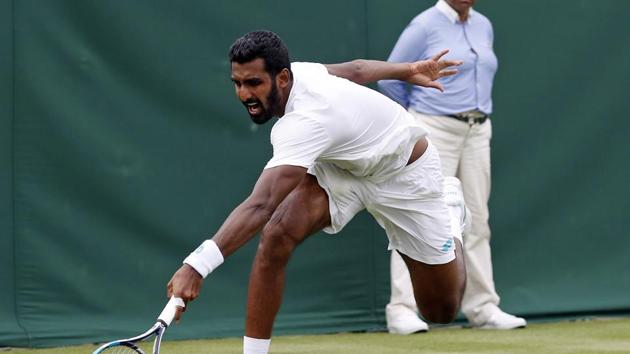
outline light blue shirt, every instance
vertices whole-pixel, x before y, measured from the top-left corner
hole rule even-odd
[[[493,79],[498,66],[497,59],[493,51],[493,29],[489,19],[470,8],[469,17],[465,22],[461,22],[457,13],[443,0],[439,0],[437,4],[416,16],[401,34],[388,60],[392,62],[411,62],[430,58],[444,49],[451,50],[443,59],[464,60],[456,75],[442,78],[438,81],[444,86],[444,94],[435,89],[412,86],[408,93],[406,82],[391,80],[383,80],[378,83],[380,91],[405,107],[409,107],[419,112],[435,115],[446,115],[478,110],[489,115],[492,111],[492,100],[491,95]]]

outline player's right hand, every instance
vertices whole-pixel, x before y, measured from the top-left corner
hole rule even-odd
[[[183,264],[174,274],[167,285],[167,299],[174,295],[174,296],[182,298],[186,304],[190,301],[194,300],[199,294],[203,283],[203,277],[193,268],[187,264]],[[178,306],[175,317],[176,322],[180,319],[182,312],[185,312],[187,307],[182,308]]]

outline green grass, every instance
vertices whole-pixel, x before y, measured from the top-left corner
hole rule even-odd
[[[630,318],[617,318],[537,324],[530,324],[528,328],[508,331],[492,331],[449,327],[432,330],[428,333],[405,336],[391,335],[384,333],[339,334],[299,336],[278,336],[273,338],[271,350],[275,354],[328,354],[332,353],[355,354],[464,353],[583,353],[630,353]],[[165,354],[242,354],[240,337],[227,339],[165,342],[161,351]],[[80,354],[90,353],[96,346],[90,345],[49,349],[8,349],[7,354],[31,353],[36,354]]]

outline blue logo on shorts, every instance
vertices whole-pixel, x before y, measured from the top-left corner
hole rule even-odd
[[[446,252],[452,247],[453,243],[453,240],[451,239],[450,238],[447,242],[446,241],[442,247],[442,251],[444,252]]]

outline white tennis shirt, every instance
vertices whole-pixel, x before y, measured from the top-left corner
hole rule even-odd
[[[330,163],[359,177],[365,177],[375,182],[382,182],[406,166],[415,142],[427,133],[403,107],[378,92],[345,79],[330,75],[324,65],[315,63],[292,63],[293,85],[287,103],[284,116],[278,119],[271,131],[271,142],[273,146],[273,156],[264,168],[270,168],[282,165],[302,166],[308,169],[318,162]]]

